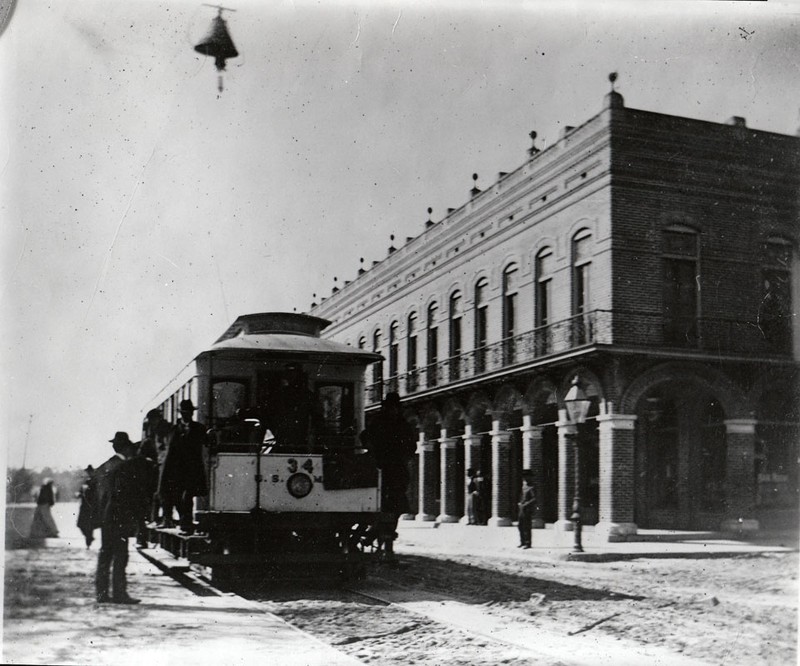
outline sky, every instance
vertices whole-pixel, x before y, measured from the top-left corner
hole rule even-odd
[[[616,86],[629,107],[719,122],[742,115],[752,128],[794,135],[800,125],[800,6],[775,2],[603,2],[339,2],[235,1],[225,17],[240,56],[229,61],[221,94],[212,60],[193,51],[217,11],[196,1],[19,1],[0,39],[0,374],[0,436],[7,466],[64,469],[97,465],[111,454],[109,440],[118,429],[140,438],[142,418],[159,389],[242,314],[266,311],[308,311],[314,294],[328,296],[334,283],[355,278],[362,256],[367,266],[386,257],[392,233],[397,247],[423,231],[429,205],[436,221],[468,200],[474,172],[482,189],[524,162],[534,129],[540,149],[555,143],[564,125],[579,125],[601,110],[610,72],[619,72]]]

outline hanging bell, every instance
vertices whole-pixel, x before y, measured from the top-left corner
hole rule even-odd
[[[225,59],[237,57],[239,54],[226,28],[226,23],[222,17],[222,8],[219,8],[219,14],[213,19],[209,32],[194,48],[197,52],[207,56],[213,57],[215,61],[215,66],[218,72],[224,71],[226,67]],[[222,91],[221,75],[219,76],[219,86]]]

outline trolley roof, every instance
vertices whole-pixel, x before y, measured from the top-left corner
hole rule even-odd
[[[327,320],[309,315],[294,313],[273,313],[259,313],[240,316],[214,344],[211,348],[199,355],[224,351],[239,352],[267,352],[290,355],[303,355],[308,354],[329,356],[346,357],[352,362],[367,364],[380,360],[383,356],[374,352],[357,348],[320,337],[321,331],[331,323]]]

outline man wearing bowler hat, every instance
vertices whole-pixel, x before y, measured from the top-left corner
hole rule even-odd
[[[147,500],[136,471],[130,460],[137,448],[130,440],[127,432],[117,432],[111,440],[115,454],[97,469],[92,480],[93,487],[92,526],[101,529],[101,548],[99,554],[95,581],[97,602],[102,603],[135,604],[140,600],[131,598],[127,593],[126,568],[128,561],[128,538],[136,534],[140,515],[146,510]],[[111,577],[111,594],[109,594],[109,577]]]
[[[205,469],[203,457],[203,450],[207,440],[205,427],[193,419],[195,408],[191,399],[184,399],[179,403],[180,420],[175,429],[165,465],[171,474],[175,471],[177,497],[181,531],[187,535],[194,532],[193,513],[193,498],[203,496],[207,493]]]

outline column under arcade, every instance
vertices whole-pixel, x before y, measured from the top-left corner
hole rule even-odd
[[[447,432],[443,429],[441,433],[440,446],[440,512],[436,520],[442,523],[458,523],[461,516],[459,509],[459,496],[462,492],[463,480],[458,468],[458,462],[457,449],[460,437],[447,437]]]
[[[511,473],[511,445],[510,440],[511,434],[507,431],[500,430],[500,422],[494,421],[491,433],[492,476],[491,503],[491,516],[489,520],[489,525],[498,526],[508,526],[512,524],[512,519],[509,513]]]
[[[622,540],[626,535],[636,534],[638,528],[634,521],[635,491],[635,429],[636,415],[612,414],[599,414],[597,418],[599,433],[599,521],[595,528],[595,534],[610,541]]]
[[[577,433],[577,427],[569,421],[565,410],[559,410],[559,420],[556,424],[558,432],[558,510],[555,528],[564,531],[573,531],[574,525],[570,519],[575,488],[574,483],[574,468],[575,440]]]
[[[532,481],[537,497],[537,502],[532,523],[533,529],[542,529],[546,526],[541,511],[545,482],[543,448],[543,427],[530,425],[530,415],[523,415],[522,437],[522,466],[524,471],[528,471],[532,476]]]
[[[426,439],[425,434],[420,432],[417,449],[419,463],[418,502],[418,512],[416,516],[416,521],[434,521],[436,517],[436,484],[435,443]]]

